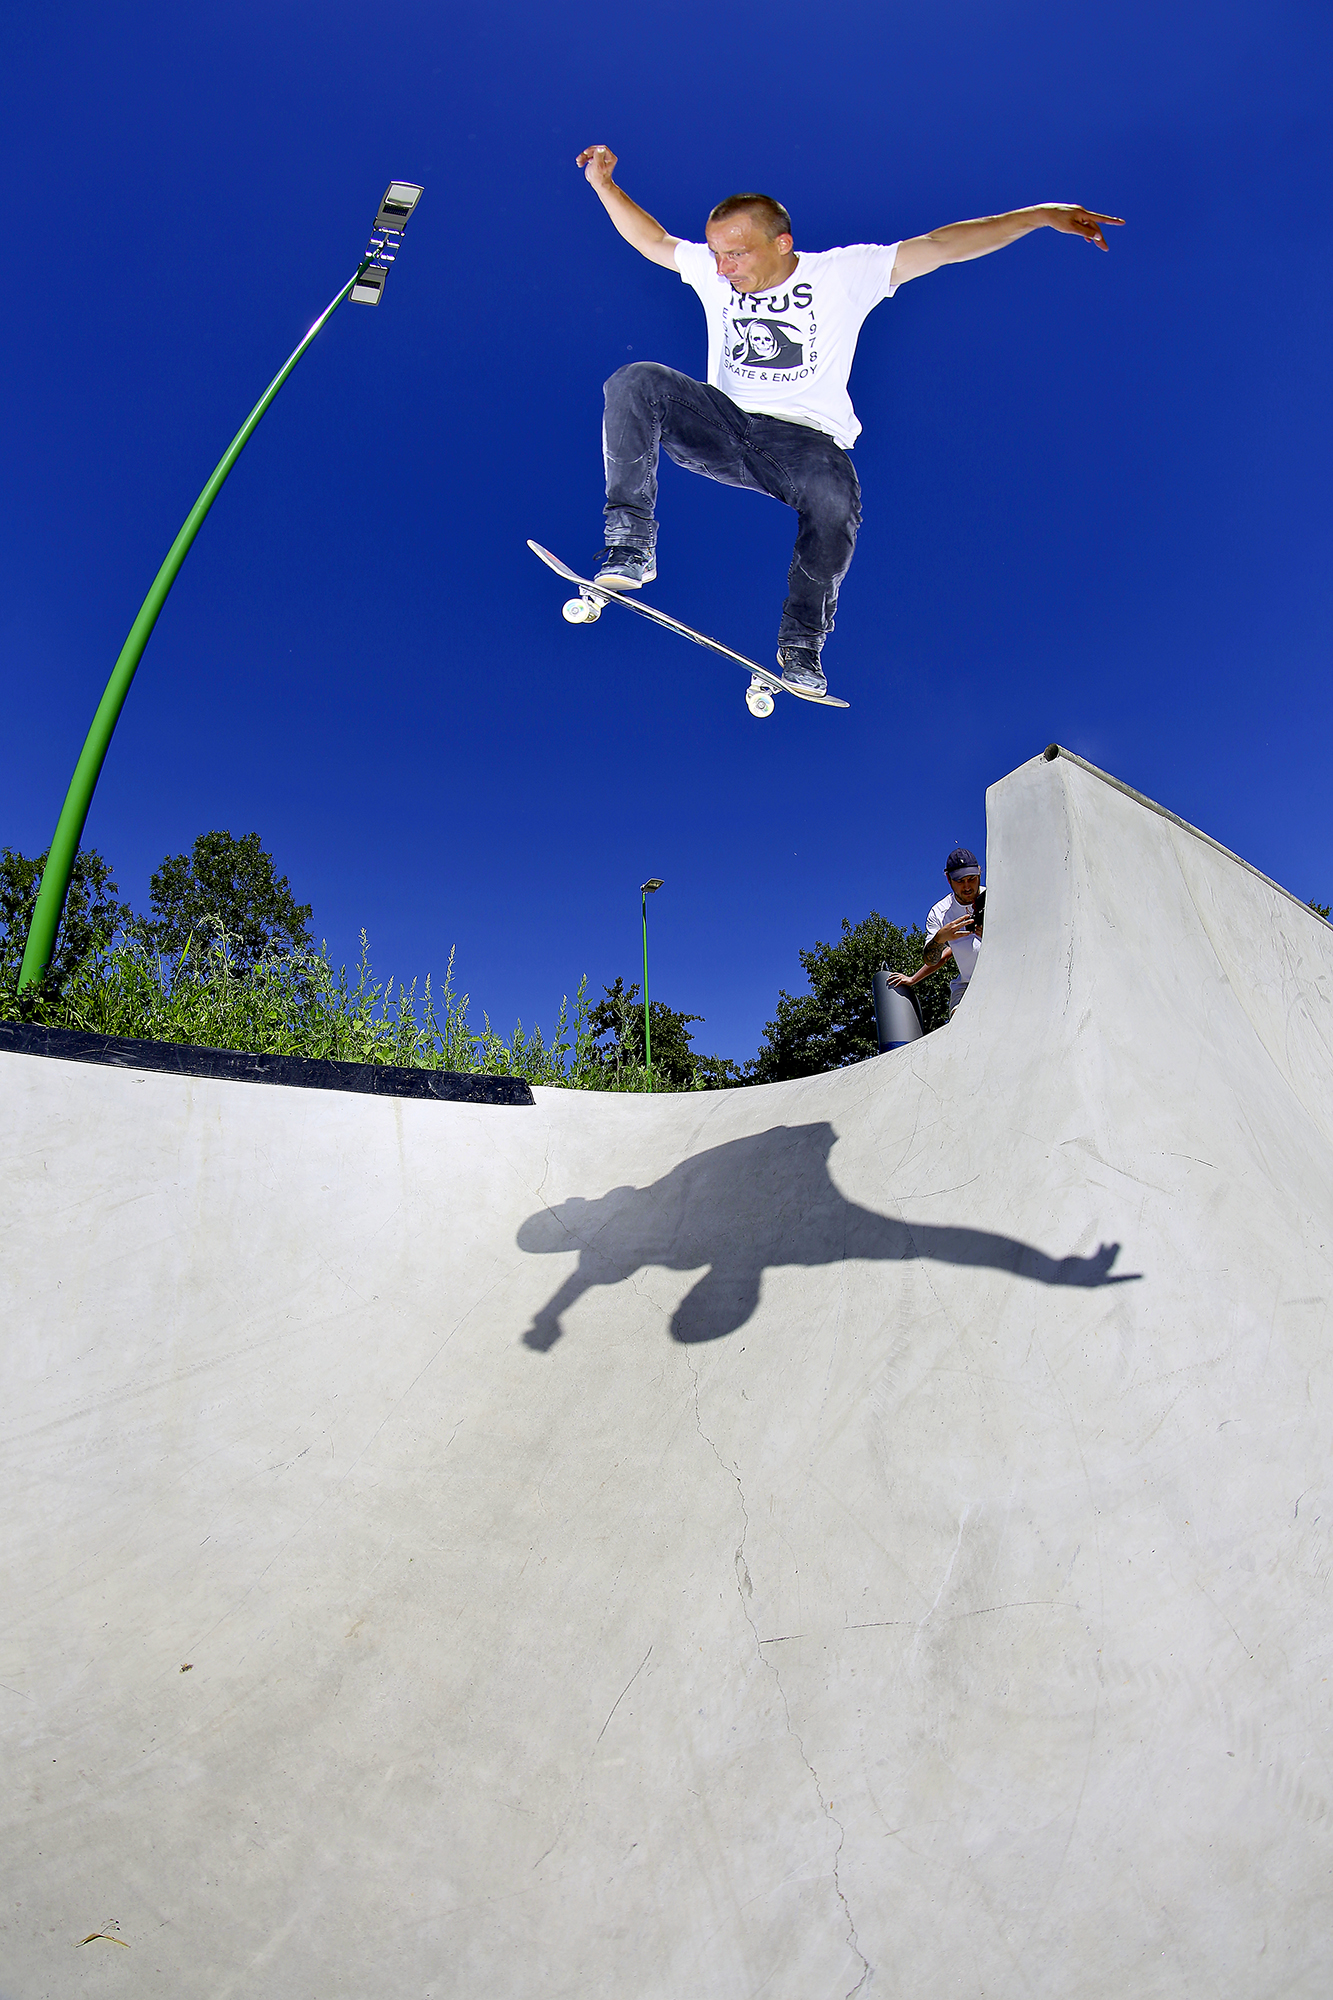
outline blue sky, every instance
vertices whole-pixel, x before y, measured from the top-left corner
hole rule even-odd
[[[11,254],[2,344],[10,442],[0,608],[0,840],[32,852],[46,845],[86,726],[136,609],[191,502],[262,387],[353,268],[391,176],[427,189],[380,308],[342,307],[266,416],[203,529],[152,639],[110,752],[86,831],[141,907],[158,861],[212,827],[259,832],[340,959],[366,927],[380,974],[439,976],[454,945],[457,981],[500,1027],[549,1020],[562,993],[637,975],[640,880],[665,878],[651,911],[654,995],[706,1018],[697,1046],[745,1059],[807,945],[874,909],[907,924],[936,900],[946,849],[984,840],[984,788],[1056,738],[1207,830],[1303,897],[1333,898],[1329,765],[1329,11],[1319,4],[886,5],[632,8],[298,4],[110,8],[51,2],[0,29]],[[600,383],[632,356],[703,373],[704,319],[692,292],[620,243],[572,160],[595,141],[618,151],[620,183],[674,233],[698,238],[710,204],[740,186],[772,191],[793,211],[797,249],[895,238],[1035,200],[1077,200],[1127,218],[1108,257],[1053,232],[909,285],[867,321],[852,382],[866,520],[826,658],[846,716],[781,700],[769,721],[749,718],[741,673],[622,614],[567,628],[560,586],[524,548],[531,534],[581,568],[600,546]],[[784,508],[665,468],[656,603],[766,662],[771,656],[794,520]]]

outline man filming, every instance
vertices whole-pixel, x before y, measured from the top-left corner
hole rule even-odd
[[[950,1019],[965,995],[981,949],[985,892],[982,886],[980,865],[973,851],[958,846],[949,855],[944,866],[950,893],[931,908],[926,921],[926,945],[922,966],[911,976],[890,971],[886,976],[891,985],[913,988],[940,968],[947,958],[952,960],[956,971],[950,987]]]

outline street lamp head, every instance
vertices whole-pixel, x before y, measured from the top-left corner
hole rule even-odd
[[[654,893],[663,886],[663,880],[660,878],[650,878],[641,887],[642,893]]]
[[[395,180],[389,186],[382,199],[360,269],[352,286],[350,296],[354,302],[377,305],[383,291],[388,269],[395,259],[407,222],[413,213],[423,191],[419,185]]]
[[[353,284],[350,295],[352,302],[377,305],[387,276],[386,268],[370,263],[358,276]]]
[[[381,202],[374,226],[377,231],[388,229],[401,233],[412,214],[423,192],[422,186],[401,181],[395,181],[390,184]]]

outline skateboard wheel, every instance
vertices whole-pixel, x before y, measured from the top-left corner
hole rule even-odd
[[[752,685],[746,691],[746,703],[752,715],[758,718],[764,718],[771,715],[775,706],[773,693],[762,685]]]
[[[600,615],[600,608],[579,597],[565,602],[562,608],[564,619],[573,624],[578,624],[595,622]]]

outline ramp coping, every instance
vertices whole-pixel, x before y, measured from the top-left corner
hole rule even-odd
[[[1058,743],[1050,743],[1042,753],[1044,762],[1062,758],[1078,766],[1100,781],[1122,793],[1144,808],[1169,821],[1196,839],[1205,843],[1229,860],[1256,877],[1267,886],[1292,902],[1310,918],[1328,927],[1327,921],[1305,901],[1211,836],[1191,824],[1175,813]]]

